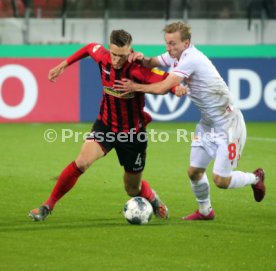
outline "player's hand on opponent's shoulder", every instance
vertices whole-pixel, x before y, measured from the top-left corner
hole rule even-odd
[[[137,60],[142,61],[144,58],[144,54],[141,52],[133,52],[129,55],[128,59],[129,60],[127,61],[131,63],[136,61]]]
[[[62,74],[64,70],[68,65],[66,61],[66,60],[62,62],[58,65],[49,71],[48,78],[51,82],[55,82],[57,78],[58,77]]]
[[[189,90],[188,86],[178,85],[174,87],[173,87],[171,91],[173,93],[178,97],[181,97],[185,95],[189,92]]]

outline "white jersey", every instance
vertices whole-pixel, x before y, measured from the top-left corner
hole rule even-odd
[[[178,76],[183,77],[183,82],[188,86],[190,90],[188,93],[191,99],[201,112],[201,121],[209,125],[218,125],[231,114],[233,107],[228,87],[210,60],[201,52],[192,45],[190,45],[182,54],[179,61],[175,58],[171,57],[168,52],[157,57],[162,66],[170,67],[169,71]]]

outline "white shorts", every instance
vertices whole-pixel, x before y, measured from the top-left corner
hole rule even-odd
[[[241,112],[238,110],[233,112],[230,117],[226,118],[219,126],[209,126],[200,122],[196,127],[195,135],[191,145],[190,166],[200,168],[206,168],[211,160],[215,160],[214,164],[213,173],[214,173],[222,177],[227,177],[231,175],[231,171],[236,168],[246,141],[246,126]]]

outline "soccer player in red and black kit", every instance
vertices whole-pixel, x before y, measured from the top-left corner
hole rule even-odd
[[[40,221],[45,219],[50,214],[58,200],[68,192],[75,184],[78,179],[95,161],[104,156],[114,148],[115,149],[121,165],[124,166],[124,183],[126,192],[130,196],[140,196],[146,198],[151,204],[156,216],[165,219],[168,217],[168,210],[165,204],[161,201],[156,192],[152,190],[148,182],[141,179],[146,157],[147,139],[145,133],[146,124],[151,121],[151,117],[143,110],[145,102],[144,94],[136,93],[131,93],[121,96],[121,92],[116,92],[113,88],[114,80],[119,80],[123,78],[128,78],[141,83],[153,83],[166,79],[167,73],[160,71],[152,70],[145,68],[137,62],[131,63],[128,62],[128,57],[132,51],[131,46],[132,38],[130,34],[123,30],[113,30],[110,36],[110,41],[109,50],[105,49],[102,45],[96,43],[92,43],[84,47],[52,69],[49,73],[49,80],[53,82],[63,73],[64,69],[83,58],[89,56],[97,62],[100,69],[103,88],[103,96],[98,117],[92,128],[91,134],[87,137],[77,158],[64,169],[59,177],[55,186],[49,198],[39,207],[30,211],[29,216],[36,221]],[[123,133],[128,136],[128,141],[123,137],[117,135]]]

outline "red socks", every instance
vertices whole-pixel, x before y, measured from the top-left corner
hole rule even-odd
[[[78,168],[74,160],[73,162],[68,165],[62,172],[49,198],[44,204],[44,205],[48,205],[51,211],[53,209],[57,201],[69,191],[75,184],[79,177],[83,172]]]
[[[144,180],[142,180],[141,183],[141,190],[139,196],[143,197],[150,201],[151,203],[155,198],[155,196],[149,184],[149,183]]]
[[[56,184],[50,196],[46,202],[43,204],[49,206],[50,210],[54,210],[53,209],[57,201],[61,198],[69,191],[70,191],[77,181],[79,177],[83,172],[78,168],[74,160],[73,162],[68,165],[62,172],[59,178],[58,179]],[[141,190],[139,196],[143,197],[150,201],[151,202],[154,200],[155,196],[149,184],[144,180],[142,180],[141,183]]]

